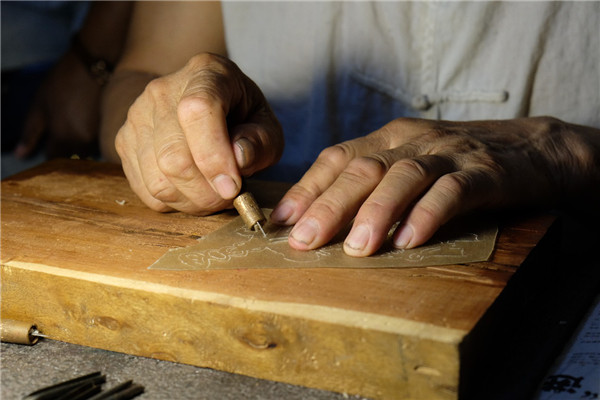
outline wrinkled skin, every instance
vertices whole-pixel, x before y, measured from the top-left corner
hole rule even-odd
[[[150,208],[160,211],[178,210],[199,215],[206,215],[230,206],[241,187],[241,174],[248,175],[275,163],[280,157],[283,149],[283,135],[280,125],[257,86],[232,62],[223,57],[211,54],[195,56],[181,71],[153,80],[130,108],[126,122],[117,135],[115,145],[132,188]]]
[[[525,118],[517,120],[458,122],[398,119],[369,135],[325,149],[302,179],[287,193],[273,213],[272,218],[280,223],[296,224],[290,235],[290,246],[299,249],[313,249],[326,243],[344,226],[355,218],[352,229],[344,244],[345,253],[356,256],[371,255],[381,246],[395,221],[403,220],[392,238],[398,248],[411,248],[422,244],[432,236],[439,227],[456,215],[475,210],[546,204],[559,197],[566,188],[566,182],[575,183],[578,179],[566,171],[581,171],[582,175],[593,168],[593,158],[579,138],[570,132],[566,124],[551,118]],[[577,158],[568,152],[568,148],[580,150]]]
[[[569,124],[548,116],[499,121],[448,122],[398,118],[369,135],[326,148],[305,175],[283,198],[270,216],[275,223],[295,226],[288,241],[293,248],[307,250],[321,247],[354,218],[353,227],[344,244],[345,253],[355,256],[368,256],[378,250],[395,222],[402,221],[392,238],[398,248],[411,248],[425,243],[440,226],[456,215],[480,209],[554,204],[584,192],[591,182],[598,182],[599,133],[596,129]],[[150,208],[160,211],[177,210],[204,215],[230,206],[241,187],[241,177],[274,164],[280,157],[283,145],[281,128],[257,86],[226,58],[210,54],[195,57],[179,72],[152,81],[130,109],[127,121],[116,137],[116,147],[132,188]]]
[[[74,54],[68,52],[51,71],[36,94],[26,120],[23,133],[15,152],[17,156],[22,158],[31,155],[45,141],[45,153],[49,158],[60,157],[68,157],[75,154],[85,157],[98,154],[98,140],[99,110],[101,87],[95,80],[90,77],[88,72]]]

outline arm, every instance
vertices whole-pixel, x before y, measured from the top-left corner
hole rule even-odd
[[[241,174],[250,174],[275,162],[281,154],[283,145],[281,128],[260,90],[234,63],[222,56],[225,50],[221,11],[219,3],[193,2],[169,3],[137,2],[125,51],[114,77],[104,96],[102,135],[104,155],[111,160],[119,158],[132,188],[145,204],[157,211],[177,210],[199,214],[207,214],[230,206],[241,187]]]
[[[24,157],[29,155],[34,151],[44,135],[47,136],[46,154],[51,157],[60,156],[68,156],[75,153],[85,156],[96,154],[97,150],[99,111],[99,104],[104,76],[100,73],[94,73],[89,66],[87,58],[104,61],[109,65],[115,64],[121,52],[129,20],[131,4],[127,2],[93,2],[84,23],[71,47],[51,71],[38,91],[31,107],[20,143],[16,150],[17,156]]]
[[[133,12],[124,51],[113,76],[105,90],[102,103],[101,144],[102,155],[110,161],[120,161],[115,149],[114,142],[118,131],[125,121],[128,109],[150,81],[160,76],[172,73],[183,67],[192,56],[199,53],[208,52],[225,55],[226,51],[220,3],[216,2],[136,2]]]
[[[302,250],[313,249],[323,245],[354,218],[353,226],[344,244],[345,253],[355,256],[366,256],[374,253],[383,243],[389,230],[396,221],[402,220],[393,237],[394,245],[400,248],[411,248],[425,243],[438,228],[454,216],[474,210],[530,206],[587,205],[590,213],[598,215],[600,200],[600,133],[598,129],[566,123],[553,118],[541,117],[501,121],[452,122],[403,119],[395,120],[370,135],[325,149],[303,178],[287,193],[271,215],[272,220],[284,224],[296,224],[290,235],[290,246]]]

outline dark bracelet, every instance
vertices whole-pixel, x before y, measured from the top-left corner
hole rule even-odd
[[[93,79],[101,86],[105,85],[108,81],[114,69],[114,65],[106,60],[101,58],[97,58],[90,54],[81,41],[79,35],[77,34],[72,38],[71,47],[74,52],[83,63],[86,68]]]

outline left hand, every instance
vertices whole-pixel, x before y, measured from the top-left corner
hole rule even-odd
[[[393,236],[394,245],[399,248],[412,248],[427,242],[438,228],[454,216],[474,210],[547,203],[558,200],[568,189],[565,183],[579,181],[586,171],[585,157],[578,159],[577,155],[585,153],[587,143],[570,128],[575,127],[553,118],[542,117],[500,121],[449,122],[399,118],[367,136],[326,148],[300,181],[289,190],[271,214],[273,222],[289,225],[296,224],[290,234],[289,243],[294,249],[305,250],[314,249],[325,244],[354,218],[353,226],[344,244],[345,253],[354,256],[369,256],[380,248],[394,223],[401,221]]]
[[[32,154],[46,138],[46,146],[45,153],[49,158],[60,157],[68,157],[74,154],[84,157],[96,155],[99,151],[98,146],[99,105],[101,92],[101,87],[89,74],[84,66],[74,53],[68,52],[51,71],[37,92],[25,123],[23,134],[15,151],[17,157],[26,157]]]

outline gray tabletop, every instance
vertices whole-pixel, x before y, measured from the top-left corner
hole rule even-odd
[[[207,399],[258,399],[265,400],[278,399],[297,400],[312,399],[317,400],[360,399],[360,397],[351,396],[248,377],[214,370],[107,351],[50,340],[42,340],[33,346],[1,343],[1,386],[0,399],[5,400],[22,399],[25,395],[43,387],[92,372],[99,371],[106,375],[105,389],[130,379],[145,387],[145,392],[135,399],[192,399],[196,400]]]

